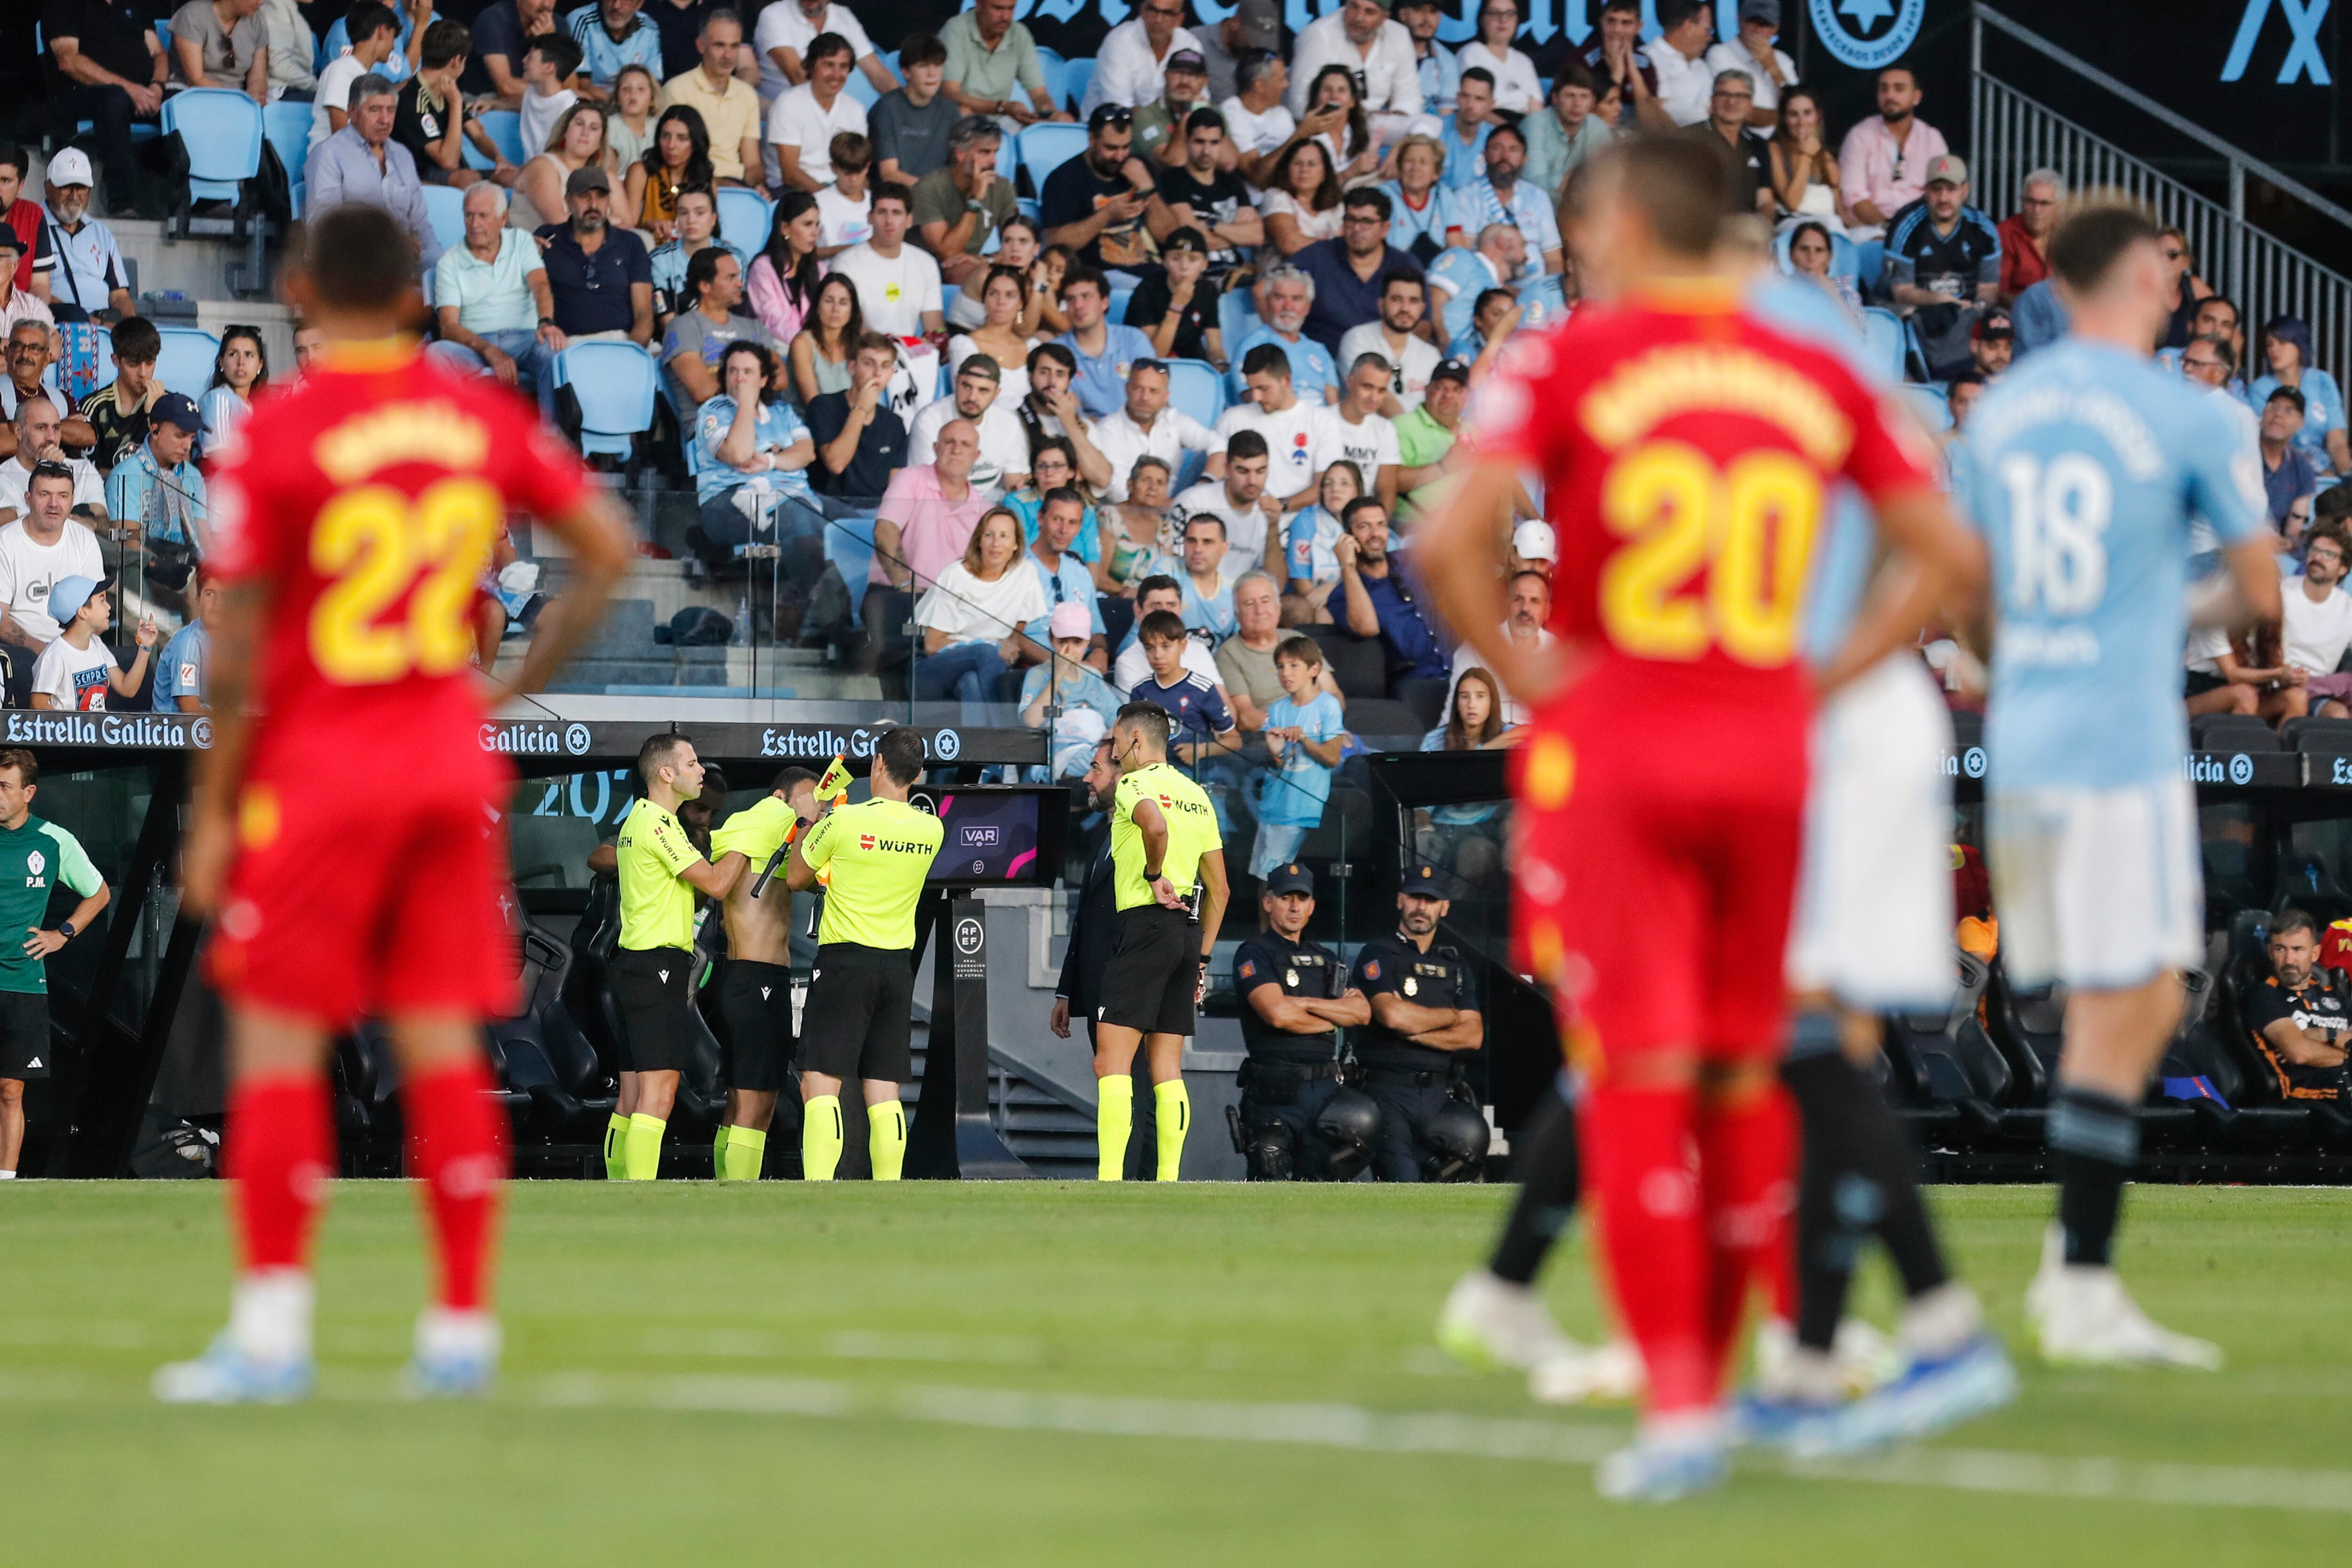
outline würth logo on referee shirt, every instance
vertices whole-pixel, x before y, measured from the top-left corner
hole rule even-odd
[[[866,851],[874,850],[877,847],[877,840],[876,836],[871,834],[861,835],[860,848]]]

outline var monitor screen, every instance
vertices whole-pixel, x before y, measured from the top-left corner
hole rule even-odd
[[[929,878],[931,884],[1043,886],[1058,875],[1060,830],[1068,809],[1067,789],[993,786],[957,787],[925,786],[913,791],[911,803],[941,817],[944,834]]]

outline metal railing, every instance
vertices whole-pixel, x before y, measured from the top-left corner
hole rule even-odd
[[[2352,368],[2352,280],[2250,223],[2246,210],[2248,180],[2257,181],[2351,231],[2352,213],[1980,2],[1973,5],[1970,30],[1973,144],[1970,160],[1975,205],[1996,216],[2015,212],[2026,173],[2046,167],[2063,174],[2070,190],[2105,187],[2129,194],[2185,235],[2198,261],[2198,275],[2240,304],[2250,360],[2260,354],[2255,334],[2263,322],[2281,313],[2299,316],[2312,328],[2318,365],[2340,374]],[[2227,202],[2216,201],[1990,75],[1984,65],[1988,28],[2022,44],[2042,61],[2063,68],[2217,156],[2226,166]],[[2258,362],[2246,367],[2249,381],[2268,370]]]

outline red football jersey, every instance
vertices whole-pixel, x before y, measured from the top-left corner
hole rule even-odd
[[[258,400],[209,479],[211,550],[206,563],[226,581],[262,579],[274,590],[260,661],[255,766],[281,756],[309,771],[461,768],[480,759],[481,685],[471,671],[471,614],[478,585],[509,510],[550,520],[572,509],[591,481],[581,460],[543,426],[534,406],[485,378],[461,376],[407,348],[345,348],[289,389]]]
[[[1553,578],[1552,629],[1604,648],[1618,674],[1725,692],[1779,689],[1799,695],[1800,621],[1830,480],[1843,475],[1871,499],[1931,484],[1932,454],[1833,356],[1781,336],[1742,313],[1733,290],[1696,288],[1580,310],[1559,329],[1513,341],[1500,371],[1481,392],[1475,418],[1480,454],[1517,458],[1540,472],[1559,550]]]

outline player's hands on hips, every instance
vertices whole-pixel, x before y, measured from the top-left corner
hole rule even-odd
[[[1070,1032],[1070,1006],[1066,997],[1055,997],[1049,1018],[1049,1027],[1054,1035],[1061,1038],[1068,1038]]]
[[[225,813],[199,811],[182,849],[181,894],[183,910],[199,918],[215,913],[234,847],[233,823]]]
[[[1150,887],[1157,902],[1164,908],[1189,911],[1189,907],[1170,880],[1163,875],[1152,880]]]
[[[67,938],[58,931],[28,927],[28,936],[22,945],[24,952],[31,958],[43,959],[60,950],[66,945]]]

